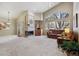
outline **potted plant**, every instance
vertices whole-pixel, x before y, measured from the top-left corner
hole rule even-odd
[[[69,41],[64,41],[62,45],[61,46],[62,50],[66,52],[67,55],[71,54],[70,53],[70,48],[69,50],[70,46]]]
[[[62,50],[64,50],[65,51],[67,55],[79,55],[79,43],[74,41],[64,41],[62,45],[61,46]]]
[[[69,48],[71,52],[70,53],[71,55],[75,55],[78,56],[79,54],[79,43],[74,41],[73,41],[69,44],[71,44],[70,48]]]

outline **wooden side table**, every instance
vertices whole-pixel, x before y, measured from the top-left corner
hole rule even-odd
[[[57,41],[58,47],[59,48],[62,43],[63,45],[63,41],[72,41],[68,38],[64,37],[57,37]]]
[[[63,45],[63,38],[61,37],[57,37],[57,41],[58,47],[59,48],[62,43]]]

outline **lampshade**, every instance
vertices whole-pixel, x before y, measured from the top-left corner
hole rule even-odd
[[[64,31],[65,33],[69,33],[71,31],[70,28],[65,28]]]

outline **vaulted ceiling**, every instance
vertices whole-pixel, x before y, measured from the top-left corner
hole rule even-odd
[[[10,12],[10,16],[13,17],[17,16],[19,13],[25,10],[27,10],[31,11],[35,13],[41,13],[51,8],[52,7],[53,7],[58,4],[60,3],[58,2],[0,2],[0,17],[3,17],[8,18],[8,10]]]

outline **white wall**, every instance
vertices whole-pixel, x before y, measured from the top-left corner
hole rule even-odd
[[[28,27],[28,31],[34,31],[35,29],[35,20],[43,20],[43,14],[41,13],[34,13],[30,11],[28,11],[28,23],[30,23],[30,26]],[[31,25],[30,21],[31,19],[33,23]]]
[[[78,41],[79,39],[79,2],[74,2],[73,5],[73,28],[74,32],[78,33]],[[78,13],[78,29],[76,26],[76,13]]]
[[[0,30],[0,36],[10,35],[14,35],[15,33],[15,21],[13,20],[14,19],[10,20],[11,25],[10,23],[9,28],[10,29]],[[6,22],[7,22],[7,19],[4,19],[0,18],[0,20],[2,20]]]
[[[40,13],[33,13],[35,14],[30,13],[35,16],[33,16],[34,18],[34,20],[43,20],[43,16],[40,12],[42,12],[48,9],[53,6],[57,3],[59,2],[54,2],[52,5],[52,2],[48,3],[50,2],[44,3],[45,2],[40,3],[42,2],[38,3],[40,2],[36,3],[31,3],[33,2],[29,3],[31,2],[27,3],[22,2],[24,3],[15,2],[17,3],[9,2],[11,3],[7,2],[8,3],[4,2],[0,2],[0,19],[1,17],[0,21],[2,19],[5,21],[7,21],[8,17],[8,10],[10,12],[10,16],[11,22],[10,29],[8,30],[2,30],[0,31],[0,35],[14,35],[16,31],[16,27],[14,26],[16,26],[15,22],[16,24],[15,20],[16,20],[18,15],[23,11],[26,10],[30,10],[34,12],[38,12]],[[29,27],[29,29],[34,29],[30,27]],[[50,6],[49,7],[49,5],[50,5]]]
[[[41,13],[34,13],[34,20],[43,20],[43,14]]]
[[[5,35],[14,35],[15,34],[15,20],[17,16],[16,15],[18,15],[18,12],[16,11],[17,8],[14,9],[12,8],[13,7],[6,3],[2,3],[0,2],[0,20],[2,20],[6,22],[8,21],[8,10],[10,13],[9,17],[10,17],[10,22],[11,22],[10,29],[7,30],[0,30],[0,36],[5,36]],[[16,12],[16,13],[13,13]],[[16,16],[16,17],[15,16]]]
[[[47,19],[45,18],[52,14],[56,12],[65,12],[69,13],[69,16],[65,19],[67,20],[63,19],[65,21],[70,21],[70,26],[72,30],[73,26],[73,3],[71,2],[63,2],[59,4],[47,11],[43,13],[44,19],[45,20]],[[52,21],[57,21],[57,20],[52,18]],[[45,28],[44,29],[45,32],[43,33],[46,33]],[[45,27],[45,22],[44,25]],[[61,19],[61,21],[62,21],[62,20]]]
[[[34,17],[34,13],[30,11],[28,11],[28,24],[30,24],[28,27],[28,31],[34,31],[35,30],[35,26]]]
[[[18,17],[18,18],[21,12],[23,12],[24,11],[24,8],[20,8],[19,4],[18,6],[17,5],[15,7],[14,4],[16,4],[16,3],[12,3],[12,4],[11,3],[0,3],[0,20],[2,20],[7,22],[8,21],[8,10],[10,12],[10,21],[11,21],[10,29],[9,30],[0,30],[0,36],[4,36],[4,35],[14,35],[14,34],[17,34],[15,33],[16,32],[16,24],[15,24],[16,23],[15,20],[17,20]],[[32,18],[33,17],[33,22],[34,22],[34,20],[41,20],[42,18],[41,18],[41,14],[40,13],[32,13],[32,12],[28,12],[28,19],[30,21],[30,18]],[[30,27],[28,27],[28,30],[34,30],[34,27],[35,27],[34,23]],[[19,9],[18,9],[18,6],[19,6]],[[11,5],[10,4],[11,4]],[[22,7],[22,6],[21,6]]]

